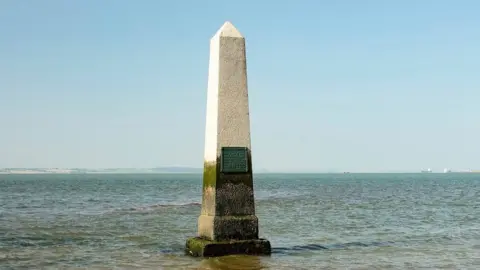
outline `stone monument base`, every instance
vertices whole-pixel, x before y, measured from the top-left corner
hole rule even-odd
[[[199,237],[195,237],[187,240],[186,245],[186,254],[197,257],[215,257],[238,254],[253,255],[271,255],[271,245],[269,241],[265,239],[239,240],[213,241],[205,239]]]

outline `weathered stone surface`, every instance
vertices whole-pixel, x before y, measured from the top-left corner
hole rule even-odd
[[[255,215],[241,216],[216,216],[200,215],[198,222],[199,225],[198,230],[199,236],[207,239],[220,241],[236,239],[238,240],[253,239],[258,239],[258,219]]]
[[[240,33],[230,22],[226,22],[210,41],[210,53],[205,141],[202,207],[198,222],[198,237],[187,240],[187,250],[200,240],[207,241],[202,252],[192,251],[194,253],[203,254],[216,251],[218,247],[223,247],[228,243],[232,244],[231,250],[239,251],[252,250],[245,246],[246,241],[254,241],[249,243],[258,243],[258,219],[255,215],[255,209],[253,183],[249,109],[248,96],[245,39]],[[243,149],[241,166],[236,169],[228,169],[222,172],[222,151],[232,151],[232,147]],[[264,245],[262,250],[270,247],[269,243]],[[260,243],[265,243],[265,239]]]
[[[186,244],[186,254],[197,257],[213,257],[231,255],[237,254],[256,255],[271,255],[271,245],[269,241],[264,239],[239,240],[233,241],[213,241],[200,238],[189,238]]]
[[[250,128],[247,81],[245,45],[245,40],[240,33],[230,22],[226,22],[210,41],[210,53],[205,142],[205,154],[202,209],[198,222],[199,236],[213,240],[227,239],[244,231],[246,235],[238,238],[252,237],[258,238],[258,220],[250,217],[255,215],[251,155]],[[222,147],[246,147],[248,154],[248,171],[244,173],[225,173],[221,171],[221,159]],[[231,216],[245,216],[245,218],[232,219]]]

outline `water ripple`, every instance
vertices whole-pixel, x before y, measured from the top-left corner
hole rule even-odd
[[[272,257],[228,256],[220,258],[198,259],[184,256],[185,240],[196,233],[201,197],[201,175],[82,175],[0,176],[0,269],[258,269],[346,269],[354,267],[365,269],[480,269],[478,258],[480,247],[480,175],[464,174],[427,175],[423,174],[393,174],[299,175],[255,175],[256,208],[260,223],[260,235],[270,240],[273,246]]]

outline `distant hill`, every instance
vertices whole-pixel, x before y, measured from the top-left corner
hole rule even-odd
[[[120,174],[157,173],[192,173],[199,174],[203,173],[203,168],[188,167],[176,166],[165,166],[167,167],[145,168],[100,168],[96,169],[80,168],[0,168],[0,174],[88,174],[92,173],[94,174],[103,173],[116,174]],[[261,169],[254,170],[254,173],[271,173],[268,170],[260,168]]]
[[[157,173],[199,173],[203,172],[203,168],[184,167],[159,167],[155,168],[152,168],[151,171]]]
[[[158,167],[156,168],[110,168],[96,169],[74,168],[59,169],[57,168],[53,169],[35,168],[6,168],[4,169],[0,168],[0,174],[68,174],[109,173],[120,173],[118,174],[133,173],[202,173],[204,168],[180,167]]]

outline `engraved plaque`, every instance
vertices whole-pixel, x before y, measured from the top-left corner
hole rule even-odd
[[[222,147],[221,152],[221,173],[247,173],[249,168],[248,167],[248,162],[247,147]]]

